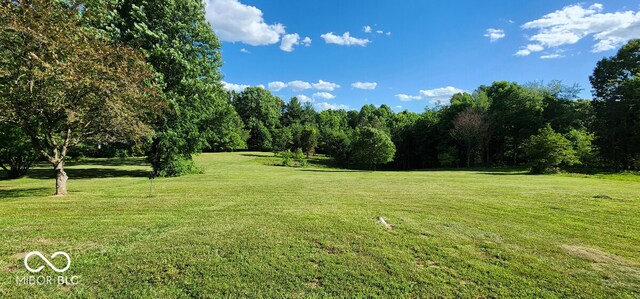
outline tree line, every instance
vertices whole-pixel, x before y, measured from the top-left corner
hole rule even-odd
[[[222,86],[220,43],[206,21],[202,1],[186,0],[67,1],[19,0],[2,2],[0,10],[0,165],[12,178],[24,175],[33,161],[42,158],[52,164],[56,174],[57,194],[66,194],[65,161],[71,156],[107,157],[145,155],[152,166],[154,176],[177,176],[195,171],[192,156],[203,151],[251,150],[281,152],[301,152],[308,157],[317,153],[328,154],[342,167],[375,169],[379,168],[403,170],[439,167],[475,167],[529,165],[535,173],[554,172],[564,167],[605,168],[619,170],[640,170],[640,40],[631,40],[613,56],[598,62],[590,78],[594,100],[578,100],[579,88],[556,81],[546,84],[539,82],[522,84],[502,81],[479,87],[473,92],[453,95],[448,105],[425,109],[422,113],[404,111],[396,113],[387,105],[365,105],[359,110],[328,110],[317,112],[309,102],[302,103],[295,97],[286,102],[261,87],[250,87],[241,92],[225,91]]]

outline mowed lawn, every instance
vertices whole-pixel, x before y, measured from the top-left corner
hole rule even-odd
[[[480,171],[433,171],[387,172],[349,171],[322,167],[290,168],[270,165],[274,160],[271,153],[203,154],[196,159],[205,174],[155,180],[151,197],[146,165],[139,160],[91,160],[69,165],[69,195],[63,198],[51,197],[54,185],[49,168],[33,170],[30,178],[0,182],[0,298],[43,297],[272,297],[364,297],[417,298],[440,297],[483,298],[640,298],[640,177],[629,175],[569,175],[531,176],[520,172]],[[73,264],[64,275],[79,277],[77,286],[33,286],[16,284],[16,277],[31,275],[23,266],[24,255],[31,251],[40,251],[47,256],[59,250],[69,253]],[[58,275],[48,268],[36,275]],[[56,257],[52,262],[64,267],[64,258]],[[34,267],[45,264],[35,258],[29,262]],[[390,228],[377,222],[378,217],[384,217]]]

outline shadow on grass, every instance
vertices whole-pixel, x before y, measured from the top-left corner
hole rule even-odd
[[[474,171],[475,173],[484,175],[501,176],[534,176],[537,174],[533,174],[529,172],[502,172],[494,171],[496,172],[486,171]]]
[[[69,168],[64,170],[70,179],[85,179],[102,178],[125,177],[148,177],[149,172],[142,170],[124,170],[109,168],[101,168],[79,169]],[[26,177],[36,179],[54,179],[55,177],[54,169],[33,169],[28,172]]]
[[[25,197],[29,197],[44,196],[51,195],[53,190],[52,188],[46,188],[43,187],[39,188],[33,188],[11,189],[0,189],[0,200],[3,199],[18,198]]]
[[[110,166],[147,166],[149,165],[144,158],[129,158],[125,159],[113,158],[97,158],[95,159],[85,159],[73,160],[66,162],[66,166],[85,165]]]
[[[298,170],[308,172],[314,172],[333,173],[340,173],[359,172],[371,172],[373,171],[365,170],[360,170],[340,169],[309,169],[301,168]]]
[[[252,157],[261,157],[265,158],[266,157],[273,157],[273,155],[269,155],[268,153],[262,154],[255,154],[247,153],[244,153],[240,154],[241,156]]]

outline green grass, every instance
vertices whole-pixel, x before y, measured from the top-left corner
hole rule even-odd
[[[62,198],[52,197],[53,185],[49,168],[33,170],[31,178],[0,182],[0,298],[38,297],[378,297],[547,298],[639,298],[640,287],[640,177],[624,175],[574,175],[532,176],[516,171],[433,171],[387,172],[348,171],[326,167],[290,168],[269,165],[277,162],[267,153],[202,154],[196,161],[206,170],[204,174],[155,180],[153,194],[149,197],[148,167],[139,160],[126,160],[123,166],[116,160],[91,160],[68,166],[70,195]],[[16,284],[15,277],[29,275],[22,264],[25,253],[37,250],[49,255],[59,250],[69,253],[73,264],[66,274],[80,276],[76,286],[32,286]],[[375,221],[380,215],[393,227],[388,228]],[[47,268],[43,275],[56,274]],[[38,266],[36,257],[30,264]]]

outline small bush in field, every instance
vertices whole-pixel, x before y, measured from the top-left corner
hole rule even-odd
[[[307,160],[304,153],[303,153],[302,149],[298,148],[295,152],[288,150],[282,152],[278,155],[283,159],[282,164],[283,166],[298,167],[306,166],[307,164]]]

